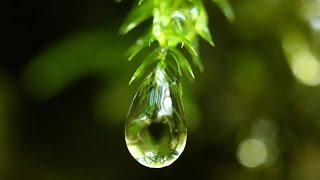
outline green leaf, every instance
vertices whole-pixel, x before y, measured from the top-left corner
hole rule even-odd
[[[175,62],[177,66],[177,70],[180,76],[182,76],[181,68],[179,62],[176,57],[172,54],[171,54],[173,58],[173,59]]]
[[[197,33],[198,34],[205,40],[213,46],[214,46],[209,28],[208,27],[208,16],[205,8],[201,1],[195,0],[193,0],[194,5],[195,4],[196,9],[197,10],[192,13],[194,21],[195,21],[195,29]]]
[[[199,15],[200,11],[204,10],[203,9],[202,6],[203,8],[202,0],[190,0],[191,2],[195,7],[198,13],[197,12],[197,17]]]
[[[151,16],[153,11],[153,5],[152,1],[146,1],[146,2],[140,5],[135,6],[130,12],[120,29],[120,33],[122,34],[126,34],[127,33],[131,30],[135,28],[137,26],[142,22]]]
[[[128,43],[125,39],[115,35],[117,32],[113,30],[112,31],[98,30],[93,30],[89,31],[73,33],[55,42],[48,48],[42,50],[24,66],[21,72],[21,80],[24,92],[28,97],[40,100],[47,100],[56,96],[74,83],[86,76],[94,74],[99,75],[116,76],[122,70],[129,68],[129,64],[124,61],[123,53]]]
[[[185,46],[187,50],[191,56],[194,64],[195,65],[196,65],[202,73],[204,70],[204,68],[200,58],[198,54],[199,54],[198,45],[197,39],[196,38],[192,44],[190,41],[186,41],[186,46]]]
[[[201,3],[199,3],[198,8],[199,13],[198,17],[195,21],[195,29],[197,33],[198,34],[205,40],[213,46],[214,46],[214,43],[213,43],[210,31],[208,27],[208,18],[204,5]]]
[[[163,49],[159,48],[155,48],[157,49],[154,49],[142,63],[137,69],[133,75],[129,83],[129,85],[145,71],[146,67],[150,65],[156,61],[157,60],[158,60],[160,55],[162,55],[161,50]]]
[[[144,0],[139,0],[138,5],[140,6]]]
[[[216,3],[222,11],[229,21],[232,22],[236,19],[235,18],[234,12],[228,0],[211,0]]]
[[[148,32],[148,33],[137,40],[135,44],[130,47],[127,53],[131,55],[129,56],[128,60],[130,61],[142,50],[149,45],[150,47],[150,42],[154,41],[153,40],[153,36],[152,33]]]
[[[207,25],[200,24],[196,24],[196,30],[199,35],[211,45],[214,46],[214,43],[212,39],[210,31],[207,26]]]
[[[198,56],[198,51],[195,47],[188,39],[184,39],[184,42],[182,42],[186,45],[187,49],[190,49],[190,54],[192,54],[196,56]]]
[[[182,70],[187,74],[189,73],[194,80],[195,77],[193,71],[191,67],[191,66],[188,61],[183,54],[179,51],[175,49],[170,49],[171,54],[174,59],[180,64]]]

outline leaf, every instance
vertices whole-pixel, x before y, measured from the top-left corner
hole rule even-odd
[[[150,43],[153,39],[153,37],[152,33],[148,32],[148,33],[137,40],[135,44],[130,47],[128,51],[128,55],[129,53],[130,55],[128,59],[130,61],[142,50],[149,45],[150,47]]]
[[[158,59],[159,59],[159,56],[161,52],[161,48],[157,48],[155,49],[154,49],[142,63],[137,69],[133,75],[129,83],[129,85],[138,77],[145,71],[146,67],[153,63],[154,62]]]
[[[192,3],[195,7],[197,11],[196,10],[197,13],[197,17],[202,9],[203,10],[202,8],[203,4],[202,5],[202,0],[191,0]]]
[[[194,80],[195,77],[193,71],[191,67],[191,66],[188,61],[183,54],[179,51],[175,49],[170,49],[171,54],[174,59],[176,59],[177,62],[179,62],[181,68],[186,74],[189,73]]]
[[[212,46],[214,46],[214,43],[212,39],[211,34],[207,26],[208,25],[196,24],[196,30],[198,34]]]
[[[122,51],[123,53],[125,51],[125,47],[128,42],[116,35],[117,31],[91,30],[92,31],[74,33],[64,38],[52,43],[52,46],[41,51],[24,66],[21,73],[21,80],[23,87],[22,87],[28,97],[40,100],[47,100],[56,96],[72,84],[83,78],[93,74],[100,75],[115,76],[125,69],[129,68],[129,65],[123,59]]]
[[[120,33],[122,34],[126,34],[127,33],[131,30],[135,28],[137,26],[142,22],[151,16],[153,11],[153,6],[152,1],[148,1],[140,5],[135,6],[130,12],[120,29]]]
[[[198,51],[195,47],[188,39],[184,39],[184,43],[185,43],[187,48],[190,49],[190,54],[195,54],[193,55],[198,56]]]
[[[144,0],[139,0],[138,5],[140,6]]]
[[[199,10],[199,16],[195,21],[195,27],[197,34],[198,34],[205,40],[213,46],[214,46],[214,43],[213,43],[210,31],[208,27],[208,18],[204,5],[201,3],[200,2],[198,6]]]
[[[172,54],[171,54],[173,58],[173,59],[175,62],[176,63],[178,72],[181,77],[182,75],[181,69],[178,59]]]
[[[198,54],[199,54],[198,45],[197,38],[192,44],[190,41],[186,41],[186,46],[185,46],[187,50],[191,56],[194,64],[195,65],[196,65],[202,73],[204,70],[204,68],[200,58]]]
[[[229,21],[232,22],[236,19],[235,18],[234,12],[228,0],[211,0],[217,4],[224,14]]]

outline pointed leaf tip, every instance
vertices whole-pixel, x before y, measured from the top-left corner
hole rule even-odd
[[[139,0],[138,5],[140,6],[143,2],[145,0]]]
[[[194,43],[189,42],[186,44],[186,48],[190,55],[191,55],[193,62],[193,64],[197,66],[202,73],[204,70],[204,68],[200,58],[198,54],[199,54],[198,49],[198,42],[196,41],[192,42]]]
[[[206,41],[211,45],[214,46],[214,42],[213,42],[209,28],[208,29],[207,25],[203,25],[199,24],[197,26],[196,24],[196,29],[198,34]]]
[[[181,68],[186,74],[189,73],[194,80],[195,78],[192,68],[191,67],[191,66],[188,61],[183,54],[179,51],[175,49],[171,49],[172,57],[175,58],[177,62],[179,62]]]
[[[150,65],[157,60],[161,49],[159,48],[156,49],[155,48],[141,64],[137,69],[133,75],[129,83],[129,85],[145,71],[146,67]]]
[[[126,34],[148,18],[151,17],[152,13],[153,5],[151,1],[149,3],[147,2],[140,5],[136,5],[129,13],[120,29],[120,33],[122,34]]]
[[[229,1],[227,0],[212,0],[213,2],[217,4],[222,11],[223,13],[230,22],[234,22],[235,20],[235,15],[232,7]]]
[[[131,46],[127,52],[128,56],[129,56],[128,61],[130,61],[145,48],[150,44],[150,40],[152,39],[152,35],[151,33],[147,33],[147,34],[143,36],[136,41],[134,45]]]

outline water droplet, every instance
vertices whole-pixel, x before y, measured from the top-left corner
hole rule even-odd
[[[154,168],[161,168],[170,165],[178,158],[185,148],[187,135],[186,122],[180,94],[179,81],[172,76],[168,71],[158,66],[155,71],[150,74],[143,82],[134,98],[128,113],[125,129],[125,138],[128,149],[132,156],[141,164],[147,167]]]

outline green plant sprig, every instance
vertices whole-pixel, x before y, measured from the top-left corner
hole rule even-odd
[[[198,67],[200,71],[203,71],[203,65],[199,57],[198,40],[198,36],[200,36],[210,44],[214,46],[209,28],[208,27],[208,15],[202,0],[139,0],[133,8],[124,22],[120,30],[121,34],[126,34],[144,21],[152,17],[153,19],[151,28],[147,31],[145,35],[141,36],[129,50],[129,61],[133,59],[136,55],[156,41],[158,44],[145,59],[135,72],[130,80],[129,84],[144,73],[145,69],[152,64],[158,64],[157,61],[164,63],[171,57],[175,62],[177,68],[173,68],[176,74],[182,76],[182,72],[189,75],[194,79],[194,74],[192,68],[187,59],[181,51],[183,47],[187,50],[191,57],[194,65]],[[234,21],[234,14],[227,0],[211,0],[214,2],[221,8],[225,15],[230,21]]]

